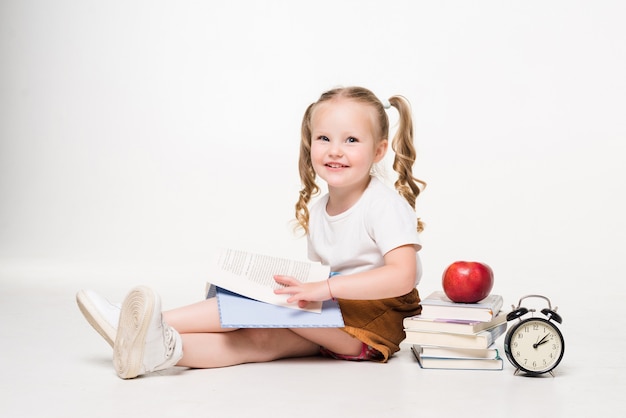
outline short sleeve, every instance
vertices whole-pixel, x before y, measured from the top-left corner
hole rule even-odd
[[[383,255],[397,247],[410,244],[415,245],[417,251],[421,250],[421,244],[419,234],[417,230],[417,217],[414,210],[411,207],[401,196],[393,192],[384,199],[378,199],[372,202],[365,219],[367,232],[370,236],[377,244],[380,250]]]

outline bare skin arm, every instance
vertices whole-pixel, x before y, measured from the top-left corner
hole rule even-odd
[[[275,276],[276,281],[287,286],[274,292],[278,294],[290,294],[288,302],[298,302],[302,308],[308,301],[323,301],[331,298],[331,291],[333,297],[358,300],[364,300],[381,299],[400,296],[410,292],[415,286],[415,281],[417,265],[414,245],[405,245],[389,251],[384,257],[385,265],[365,272],[343,276],[339,275],[334,277],[327,283],[326,281],[302,284],[292,277],[284,276]]]

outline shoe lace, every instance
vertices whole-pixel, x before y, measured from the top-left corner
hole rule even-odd
[[[166,351],[165,356],[169,359],[172,355],[174,351],[176,343],[176,339],[173,331],[170,326],[163,322],[162,327],[163,325],[164,331],[164,342]]]

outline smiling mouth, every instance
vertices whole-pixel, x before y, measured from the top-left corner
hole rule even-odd
[[[338,163],[326,163],[325,166],[331,168],[335,169],[336,168],[344,168],[348,167],[348,166]]]

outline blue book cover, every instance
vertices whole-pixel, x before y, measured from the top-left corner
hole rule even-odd
[[[311,312],[288,308],[254,300],[229,291],[225,289],[211,285],[206,298],[217,297],[220,314],[221,326],[225,328],[328,328],[344,327],[344,323],[338,302],[333,300],[323,301],[321,313]]]

